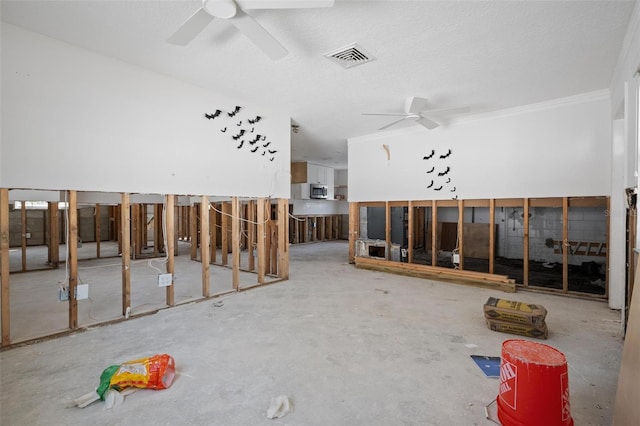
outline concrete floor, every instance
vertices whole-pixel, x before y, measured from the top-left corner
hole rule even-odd
[[[500,356],[502,341],[518,337],[491,331],[485,326],[482,307],[489,296],[540,304],[548,309],[549,340],[542,341],[562,351],[568,359],[572,416],[576,425],[610,425],[621,355],[620,312],[609,310],[606,303],[525,292],[515,294],[354,269],[347,261],[348,244],[344,241],[291,246],[291,280],[196,303],[187,304],[108,326],[96,326],[88,331],[0,352],[0,425],[368,425],[491,425],[484,409],[498,394],[498,380],[486,377],[469,356],[473,354]],[[161,391],[142,390],[126,397],[124,405],[105,412],[101,401],[83,409],[65,407],[68,401],[95,389],[105,366],[164,352],[174,356],[179,373],[170,389]],[[266,414],[271,398],[283,394],[292,398],[296,410],[279,420],[267,420]],[[182,278],[200,283],[200,272]]]

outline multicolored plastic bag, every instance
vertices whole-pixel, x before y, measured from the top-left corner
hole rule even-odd
[[[129,361],[121,364],[111,377],[109,383],[109,387],[119,391],[128,387],[133,387],[151,389],[157,390],[166,389],[170,387],[175,376],[175,361],[169,354],[161,354],[145,358]]]

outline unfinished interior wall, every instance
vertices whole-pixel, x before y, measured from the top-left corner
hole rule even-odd
[[[508,268],[518,283],[544,286],[564,291],[583,291],[570,286],[565,275],[576,274],[576,268],[569,271],[561,265],[590,266],[595,271],[606,262],[609,225],[606,208],[569,210],[568,222],[572,224],[566,237],[564,233],[562,204],[538,204],[528,207],[526,219],[522,199],[555,198],[554,203],[561,202],[562,197],[607,196],[611,190],[612,130],[609,99],[607,92],[594,92],[458,122],[429,131],[417,126],[349,139],[349,202],[390,202],[430,200],[451,201],[452,206],[438,206],[435,240],[438,252],[429,252],[430,244],[425,244],[427,253],[414,253],[416,260],[444,267],[452,267],[451,252],[468,248],[458,244],[458,230],[459,209],[455,207],[458,200],[505,200],[495,211],[494,219],[489,217],[488,209],[463,209],[462,223],[495,223],[495,258],[507,260],[506,265],[496,263],[495,269]],[[602,287],[587,290],[605,294],[604,275],[594,274],[592,281],[601,283]],[[432,234],[428,216],[420,240],[427,240]],[[484,272],[489,268],[488,262],[474,262],[471,267]],[[554,265],[552,272],[533,270],[543,264]],[[361,213],[360,222],[367,220],[367,229],[372,229],[371,217],[363,218]],[[561,252],[564,239],[568,244],[567,254]],[[585,254],[587,248],[600,255]],[[529,276],[536,279],[531,283],[525,282]],[[533,272],[542,272],[535,278]],[[620,280],[612,286],[621,286]]]
[[[0,149],[0,188],[8,233],[9,204],[4,195],[20,188],[48,196],[34,200],[52,202],[69,201],[68,212],[61,210],[57,223],[68,213],[69,226],[58,228],[67,246],[60,260],[48,273],[43,301],[25,294],[23,300],[9,299],[9,267],[5,257],[10,249],[2,247],[2,346],[10,345],[16,326],[22,339],[42,336],[42,329],[32,334],[28,323],[9,324],[11,307],[38,312],[45,301],[58,298],[58,290],[69,299],[60,303],[56,326],[64,325],[68,313],[68,330],[107,320],[116,320],[202,297],[211,297],[217,289],[208,282],[220,283],[208,271],[209,261],[180,263],[178,274],[201,268],[202,288],[189,288],[190,283],[178,282],[175,294],[173,256],[179,252],[177,234],[183,232],[183,248],[191,251],[191,259],[210,259],[210,228],[200,222],[206,214],[206,202],[199,201],[202,211],[194,212],[195,201],[179,194],[207,194],[211,197],[225,197],[229,208],[224,218],[231,230],[225,241],[231,249],[231,259],[221,273],[229,272],[230,292],[246,288],[240,271],[242,234],[240,197],[261,200],[277,199],[273,212],[258,208],[256,231],[258,285],[288,277],[288,203],[290,192],[290,119],[275,110],[217,95],[206,90],[3,23],[2,28],[2,123]],[[77,266],[88,241],[106,230],[101,210],[98,232],[94,219],[96,203],[117,207],[117,215],[108,217],[118,224],[119,235],[109,235],[116,257],[120,252],[122,265],[91,255],[95,264]],[[90,284],[96,303],[76,299],[75,290],[83,281]],[[188,227],[179,228],[178,208],[157,209],[159,205],[175,205],[188,209]],[[166,232],[153,222],[162,215],[173,215]],[[251,150],[252,141],[242,137],[252,131],[261,138],[260,149]],[[165,288],[158,274],[171,273],[170,285]],[[10,290],[33,290],[22,282]],[[165,232],[169,235],[166,242],[155,237]],[[19,225],[24,253],[24,225]],[[36,282],[21,274],[28,284]],[[104,315],[97,316],[96,309],[104,310]],[[31,219],[29,226],[40,227]]]
[[[0,146],[0,187],[167,194],[210,194],[231,196],[290,198],[290,119],[274,110],[217,95],[200,88],[3,23],[2,28],[2,138]],[[250,143],[234,138],[243,128],[248,135],[252,127],[270,143],[269,152],[251,152]],[[260,123],[249,125],[248,120],[261,116]],[[207,118],[204,114],[213,114],[218,110],[222,110],[216,118]]]
[[[495,115],[457,123],[430,131],[418,126],[348,139],[349,175],[349,201],[389,201],[435,199],[476,199],[522,197],[589,196],[608,195],[610,191],[611,125],[609,99],[606,92],[597,92],[504,112]],[[388,146],[390,154],[388,158],[382,145]]]

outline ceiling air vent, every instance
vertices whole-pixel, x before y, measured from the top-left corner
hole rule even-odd
[[[324,56],[346,69],[360,65],[375,60],[375,58],[368,53],[360,46],[356,42],[325,54]]]

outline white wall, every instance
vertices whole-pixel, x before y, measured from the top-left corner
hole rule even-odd
[[[626,248],[625,199],[623,195],[626,187],[638,187],[638,155],[640,154],[638,134],[638,90],[639,84],[637,74],[640,64],[640,3],[636,3],[619,56],[610,87],[612,118],[616,119],[613,127],[612,162],[611,213],[610,235],[609,294],[609,307],[620,309],[623,321],[625,314],[625,252]],[[636,248],[640,246],[640,232],[637,232]]]
[[[611,157],[611,113],[607,92],[597,92],[504,112],[498,115],[463,122],[429,131],[419,126],[348,139],[349,176],[349,201],[412,200],[449,199],[457,196],[462,199],[485,198],[535,197],[607,195],[610,191]],[[383,145],[389,146],[389,160]],[[448,170],[446,175],[438,176]]]
[[[3,23],[2,28],[2,123],[0,151],[0,188],[69,189],[93,191],[186,194],[290,198],[290,118],[279,113],[219,96],[200,88]],[[251,127],[272,143],[268,148],[278,151],[272,155],[262,148],[253,153],[247,139],[241,149],[232,136],[244,127],[248,134]],[[217,108],[224,112],[214,120],[205,119],[204,113],[213,113]],[[232,119],[225,113],[237,106],[244,108]],[[247,118],[264,117],[254,126],[249,126]],[[243,125],[235,126],[242,119]]]

